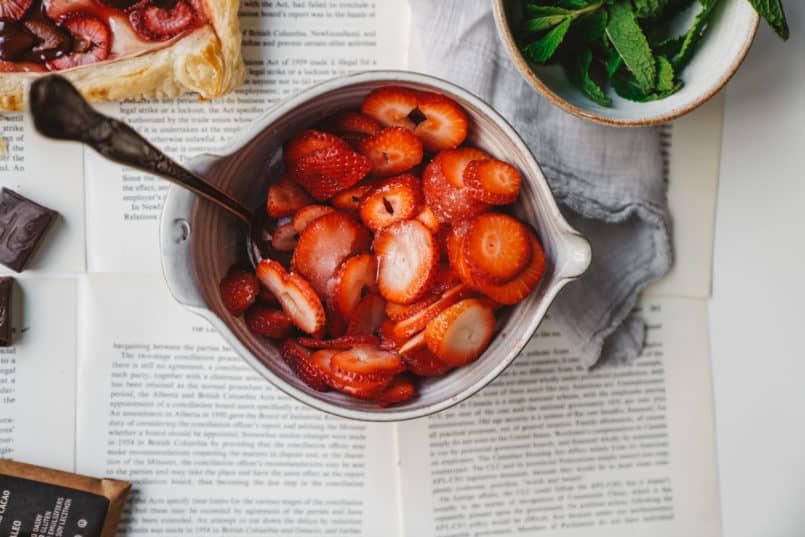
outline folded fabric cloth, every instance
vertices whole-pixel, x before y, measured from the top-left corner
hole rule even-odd
[[[583,279],[566,286],[550,310],[551,317],[559,323],[582,362],[588,366],[627,361],[641,353],[645,338],[645,326],[639,316],[629,316],[641,291],[648,284],[666,274],[672,263],[669,216],[660,132],[657,128],[630,129],[607,127],[577,118],[553,105],[524,80],[508,56],[497,34],[490,0],[410,0],[412,18],[409,63],[411,69],[446,79],[480,96],[506,118],[522,136],[542,166],[554,193],[570,223],[590,240],[593,253],[593,263]]]

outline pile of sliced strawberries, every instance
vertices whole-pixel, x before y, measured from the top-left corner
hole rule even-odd
[[[312,389],[322,391],[333,389],[386,406],[407,400],[416,394],[415,377],[441,376],[478,358],[492,340],[498,308],[522,301],[535,288],[545,269],[544,252],[533,228],[504,212],[520,193],[521,175],[514,167],[472,147],[461,147],[470,126],[466,112],[447,96],[396,87],[381,87],[368,94],[360,111],[341,112],[323,121],[317,128],[296,134],[284,147],[285,174],[270,186],[266,207],[276,226],[271,238],[274,249],[292,254],[285,267],[279,260],[262,260],[255,273],[234,267],[221,282],[222,301],[233,315],[245,314],[245,321],[254,334],[281,341],[279,348],[289,367]]]

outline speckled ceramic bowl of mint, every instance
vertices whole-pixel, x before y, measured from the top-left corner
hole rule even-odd
[[[337,392],[318,393],[303,383],[284,363],[274,343],[254,335],[241,319],[228,314],[219,295],[219,282],[232,264],[243,259],[246,248],[244,226],[223,210],[177,186],[170,189],[161,218],[161,250],[164,273],[170,291],[178,302],[207,320],[251,367],[277,388],[300,401],[325,412],[349,418],[371,421],[394,421],[421,417],[443,410],[473,395],[494,379],[515,359],[537,328],[560,289],[587,270],[591,254],[587,241],[569,226],[561,214],[539,166],[524,142],[505,120],[479,98],[447,82],[424,75],[407,72],[379,71],[355,74],[318,84],[270,109],[216,153],[200,155],[187,163],[190,168],[251,207],[263,207],[269,182],[280,174],[282,144],[290,137],[336,111],[359,107],[365,96],[374,88],[390,84],[442,93],[453,98],[468,112],[471,122],[467,143],[515,165],[524,176],[521,194],[512,211],[536,228],[546,253],[546,272],[535,290],[523,302],[501,311],[494,339],[479,359],[440,378],[422,379],[416,398],[384,409],[371,402],[359,400]]]
[[[712,16],[709,28],[691,61],[679,75],[684,85],[679,91],[663,99],[642,103],[626,100],[611,92],[612,106],[608,107],[595,103],[570,82],[561,66],[535,64],[527,60],[520,51],[514,36],[514,29],[519,28],[523,17],[523,0],[493,0],[494,14],[499,36],[510,57],[524,78],[539,92],[557,106],[580,117],[608,125],[621,126],[645,126],[668,122],[692,111],[706,102],[723,88],[739,68],[750,48],[758,28],[759,16],[747,0],[722,1]],[[682,34],[691,24],[695,13],[692,9],[686,16],[675,20],[671,35]]]

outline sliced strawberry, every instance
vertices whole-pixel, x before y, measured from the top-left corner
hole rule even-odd
[[[332,212],[318,218],[308,225],[301,235],[291,263],[292,268],[308,280],[321,297],[331,297],[335,280],[334,276],[340,264],[348,257],[369,250],[371,238],[367,230],[351,217],[341,212]]]
[[[514,202],[519,195],[522,179],[520,172],[515,168],[507,163],[493,159],[472,160],[465,168],[462,177],[464,184],[472,196],[483,202],[495,205],[505,205]]]
[[[376,231],[395,222],[412,218],[418,213],[418,209],[422,202],[421,188],[419,179],[411,175],[403,175],[383,181],[375,186],[365,194],[361,200],[360,213],[361,219],[370,230]]]
[[[332,367],[337,379],[343,382],[349,382],[353,380],[374,380],[392,376],[404,371],[404,366],[400,357],[396,352],[385,351],[376,346],[370,345],[359,345],[339,353],[332,357]]]
[[[324,340],[306,337],[299,337],[297,340],[299,344],[309,348],[320,349],[348,349],[358,345],[377,345],[381,342],[377,336],[369,334],[344,336],[336,338]]]
[[[532,255],[529,263],[522,272],[509,282],[502,284],[495,284],[482,278],[472,277],[475,288],[499,304],[509,305],[517,303],[529,295],[539,282],[545,270],[545,257],[544,252],[534,232],[529,228],[529,236]]]
[[[332,206],[338,209],[349,213],[358,216],[360,208],[362,196],[374,186],[369,183],[363,182],[337,194],[329,200]]]
[[[365,99],[361,108],[362,113],[372,117],[386,127],[396,126],[405,128],[413,131],[415,124],[408,116],[417,108],[417,95],[415,91],[406,88],[395,86],[385,86],[373,90]]]
[[[378,346],[384,350],[395,351],[399,349],[407,341],[396,338],[393,332],[395,324],[391,319],[385,319],[378,330],[379,340]]]
[[[410,354],[419,350],[420,349],[426,348],[425,335],[424,330],[409,339],[404,343],[400,347],[398,352],[402,355]]]
[[[421,142],[411,131],[401,127],[390,127],[385,129],[378,134],[364,140],[360,144],[360,151],[372,161],[372,171],[375,175],[382,176],[396,175],[410,170],[422,162],[423,154],[423,147]]]
[[[347,137],[356,135],[373,136],[379,133],[384,128],[379,122],[370,116],[358,112],[346,111],[337,113],[325,119],[322,123],[323,129],[340,137]]]
[[[112,38],[110,28],[100,19],[87,13],[79,12],[72,12],[62,16],[60,25],[67,29],[73,37],[73,46],[69,53],[48,62],[48,66],[54,70],[60,70],[82,65],[103,61],[109,56]]]
[[[423,223],[434,235],[438,232],[441,226],[441,225],[435,214],[433,212],[427,205],[417,214],[416,219]]]
[[[292,168],[301,158],[318,150],[337,147],[350,152],[350,146],[339,137],[329,133],[311,129],[302,131],[288,141],[285,145],[283,151],[283,158],[288,168]]]
[[[310,205],[301,209],[295,213],[292,223],[293,227],[298,234],[301,234],[308,225],[309,224],[320,216],[334,212],[334,208],[324,205]]]
[[[292,215],[304,207],[313,203],[312,199],[303,188],[293,181],[287,175],[283,175],[278,181],[269,187],[267,202],[266,206],[268,215],[274,218],[278,218]]]
[[[337,380],[333,371],[331,361],[333,356],[342,351],[335,349],[322,349],[314,352],[310,357],[310,361],[318,377],[328,386],[339,391],[343,388],[343,383]]]
[[[464,147],[456,149],[442,151],[433,159],[438,160],[447,179],[454,187],[461,189],[465,187],[463,179],[464,171],[469,163],[476,160],[490,159],[489,155],[481,150],[469,147]]]
[[[495,284],[505,283],[513,279],[529,264],[532,255],[530,231],[526,225],[511,216],[497,213],[485,213],[473,218],[463,242],[463,250],[464,260],[472,276],[473,281],[485,280]]]
[[[381,294],[386,300],[404,304],[413,303],[426,293],[439,262],[439,254],[437,246],[429,230],[418,220],[406,220],[395,223],[380,230],[375,237],[373,247],[379,263],[378,276],[378,288]]]
[[[468,295],[471,291],[462,283],[460,283],[448,291],[434,303],[415,314],[397,323],[394,329],[394,334],[397,339],[406,339],[412,337],[426,328],[429,322],[436,317],[443,311]]]
[[[469,122],[466,112],[453,100],[443,95],[429,92],[418,92],[417,107],[420,112],[426,119],[418,123],[414,131],[428,151],[433,152],[456,148],[466,139]]]
[[[479,201],[472,197],[466,189],[456,187],[449,182],[442,168],[441,161],[438,156],[425,168],[422,178],[422,188],[426,204],[433,212],[440,223],[452,223],[488,211],[489,205]]]
[[[477,299],[465,299],[444,310],[428,324],[424,334],[426,344],[429,350],[448,364],[455,367],[462,366],[478,358],[492,339],[495,323],[495,317],[491,308],[483,302]]]
[[[297,244],[299,236],[292,223],[290,222],[278,227],[272,234],[271,239],[272,248],[282,252],[290,252],[294,250]]]
[[[389,375],[365,380],[356,378],[344,379],[339,378],[335,373],[332,362],[333,357],[343,351],[330,349],[322,349],[314,353],[311,357],[311,362],[315,367],[320,377],[324,378],[329,386],[335,389],[352,396],[363,399],[374,399],[391,381],[393,377]]]
[[[339,312],[332,299],[331,298],[326,301],[325,308],[327,318],[326,333],[332,338],[338,338],[344,336],[348,325],[348,319]]]
[[[236,266],[232,266],[219,285],[222,301],[227,310],[233,315],[238,316],[244,313],[256,300],[260,288],[258,280],[254,273],[242,269]]]
[[[296,274],[287,272],[278,262],[271,260],[262,260],[257,267],[257,277],[264,286],[269,289],[278,300],[283,310],[300,330],[311,334],[315,333],[323,328],[326,320],[325,311],[321,301],[309,283],[303,278]]]
[[[410,351],[401,355],[403,362],[408,370],[416,375],[424,377],[437,377],[442,376],[452,369],[451,366],[433,354],[425,345],[421,347]]]
[[[195,14],[191,6],[184,0],[176,0],[171,7],[162,7],[154,3],[138,9],[133,9],[129,14],[129,21],[136,32],[141,36],[152,41],[164,41],[174,37],[193,26],[195,19]]]
[[[335,275],[335,280],[333,290],[333,302],[339,313],[345,318],[351,318],[355,309],[363,297],[368,294],[377,292],[377,258],[370,254],[361,254],[346,259],[339,267]]]
[[[22,18],[23,16],[33,3],[33,0],[3,0],[0,4],[0,20],[5,20],[16,21]]]
[[[391,302],[387,302],[385,311],[387,316],[393,321],[398,322],[417,314],[435,302],[439,300],[440,296],[429,293],[427,293],[419,300],[411,304],[399,304]]]
[[[386,388],[377,396],[376,400],[379,406],[383,408],[409,400],[416,394],[416,389],[413,380],[410,375],[397,375]]]
[[[372,334],[377,331],[385,318],[385,302],[379,295],[371,294],[364,297],[355,308],[350,318],[346,333],[348,335]]]
[[[349,188],[361,180],[372,168],[372,162],[365,156],[355,152],[348,148],[335,145],[307,153],[292,164],[290,171],[294,179],[301,185],[318,201],[324,201]]]
[[[257,335],[275,339],[283,339],[288,337],[293,329],[293,324],[291,320],[283,311],[265,306],[261,304],[255,304],[246,311],[245,318],[246,323],[250,330]]]
[[[323,392],[328,390],[329,385],[325,377],[314,364],[311,352],[291,339],[286,339],[279,347],[280,355],[293,372],[306,384],[315,390]]]

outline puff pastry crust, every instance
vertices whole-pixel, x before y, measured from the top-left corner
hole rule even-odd
[[[207,99],[215,98],[231,91],[243,82],[245,71],[241,50],[241,36],[238,17],[239,0],[204,0],[208,19],[207,24],[179,36],[162,47],[148,50],[136,55],[76,67],[56,72],[71,81],[89,101],[105,101],[127,99],[157,99],[172,98],[185,93],[194,92]],[[49,73],[0,73],[0,111],[20,111],[26,108],[28,87],[33,80]]]

